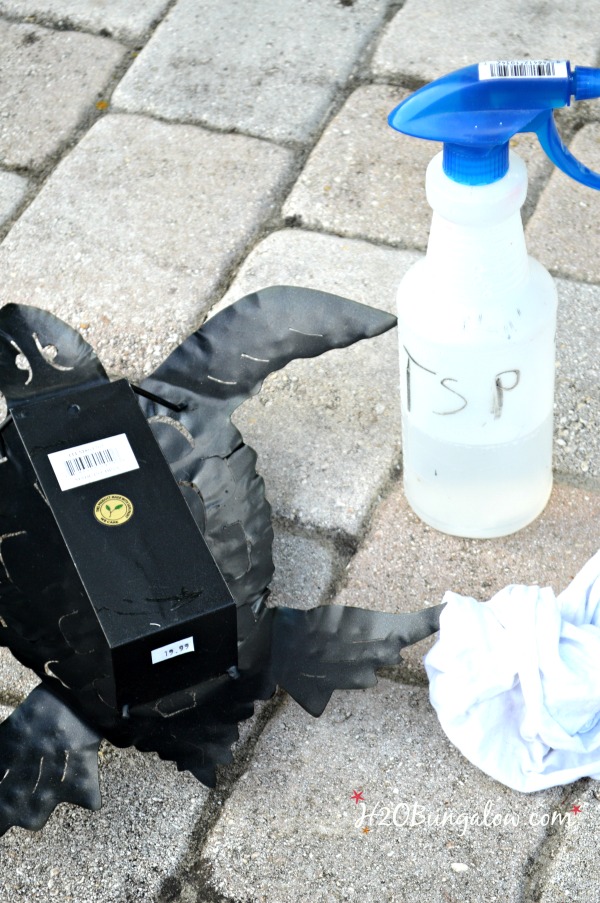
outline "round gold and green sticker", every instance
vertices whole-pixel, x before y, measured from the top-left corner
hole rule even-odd
[[[103,497],[97,502],[94,508],[94,514],[97,520],[101,523],[108,526],[115,526],[124,524],[132,517],[134,509],[133,505],[130,499],[122,495],[116,494],[111,494]]]

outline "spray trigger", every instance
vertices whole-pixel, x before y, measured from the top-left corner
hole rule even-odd
[[[421,88],[396,107],[387,119],[391,127],[408,135],[444,142],[443,172],[455,181],[470,185],[489,184],[504,176],[508,168],[508,143],[515,134],[534,132],[549,159],[568,176],[592,188],[600,189],[600,174],[591,170],[574,157],[562,140],[556,126],[553,110],[570,105],[572,97],[575,101],[600,97],[600,68],[574,67],[566,60],[515,60],[486,62],[469,66],[449,74]]]

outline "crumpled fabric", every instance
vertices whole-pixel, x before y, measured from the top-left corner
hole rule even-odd
[[[505,588],[484,604],[448,591],[443,598],[447,605],[441,615],[439,640],[424,660],[430,683],[430,698],[447,737],[475,766],[515,790],[531,792],[571,782],[585,776],[600,779],[600,552],[590,559],[566,590],[557,596],[547,587],[513,585]]]

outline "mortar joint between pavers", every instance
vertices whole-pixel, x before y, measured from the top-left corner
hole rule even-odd
[[[339,586],[350,562],[356,553],[358,546],[356,538],[343,531],[333,531],[323,527],[309,524],[280,515],[273,514],[272,519],[273,527],[289,535],[303,539],[317,541],[329,551],[332,563],[332,575],[322,593],[319,604],[329,604],[333,601],[339,590]]]
[[[413,74],[400,72],[398,73],[379,73],[372,71],[367,79],[365,79],[364,84],[369,85],[379,85],[405,89],[409,92],[415,92],[429,83],[428,80],[418,77]]]
[[[331,595],[327,594],[326,598],[330,603],[340,594],[347,585],[350,578],[349,571],[349,565],[362,546],[369,532],[377,510],[389,495],[393,492],[401,478],[402,470],[400,452],[380,484],[373,492],[369,506],[359,531],[356,535],[350,535],[342,531],[328,531],[327,536],[334,546],[338,553],[339,568],[334,567],[334,574],[330,585],[332,589]]]
[[[240,780],[251,765],[256,746],[263,732],[271,720],[290,700],[288,694],[278,689],[255,716],[255,721],[248,735],[235,751],[233,763],[224,768],[217,768],[218,781],[215,789],[211,790],[201,814],[192,831],[187,853],[180,863],[176,873],[164,881],[163,888],[175,879],[181,884],[185,886],[187,874],[194,881],[194,886],[198,887],[198,875],[205,874],[207,865],[203,857],[203,852],[210,833],[221,817],[226,803]],[[197,897],[204,903],[230,903],[227,897],[217,896]],[[201,883],[203,892],[217,893],[209,879]],[[168,887],[165,893],[159,892],[157,903],[168,903]]]
[[[566,841],[567,837],[568,825],[563,824],[561,820],[554,821],[550,819],[545,833],[535,854],[528,859],[529,866],[526,872],[522,898],[522,903],[537,903],[543,899],[544,892],[551,879],[550,875],[552,864],[559,850]],[[564,787],[564,794],[559,804],[560,810],[566,812],[579,798],[590,782],[590,778],[584,778]]]
[[[13,172],[28,179],[29,184],[23,200],[15,209],[10,217],[0,226],[0,244],[14,225],[37,196],[63,159],[77,146],[98,120],[111,112],[109,99],[107,109],[101,109],[96,106],[91,106],[82,116],[78,124],[54,153],[50,155],[38,169],[32,169],[25,167],[2,167],[4,171]],[[126,54],[123,59],[115,68],[112,74],[103,87],[98,92],[98,100],[105,100],[111,97],[116,87],[135,60],[135,56],[131,54]]]
[[[109,39],[130,49],[140,51],[148,42],[156,29],[176,4],[178,0],[170,0],[161,15],[155,17],[143,33],[135,37],[126,35],[123,31],[118,30],[113,33],[104,27],[97,29],[80,24],[67,15],[58,15],[54,16],[50,13],[33,13],[20,16],[15,13],[5,12],[0,16],[1,20],[14,24],[33,25],[57,32],[72,32]]]
[[[598,494],[600,491],[600,477],[591,476],[585,473],[578,474],[562,471],[555,469],[553,473],[554,481],[555,485],[562,485]]]

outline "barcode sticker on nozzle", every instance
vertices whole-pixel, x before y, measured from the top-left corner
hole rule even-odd
[[[563,60],[499,60],[479,63],[479,80],[506,78],[568,78],[568,72],[567,61]]]
[[[126,435],[120,434],[111,437],[62,450],[48,455],[51,464],[61,489],[64,491],[104,479],[119,474],[138,469],[139,465]]]

